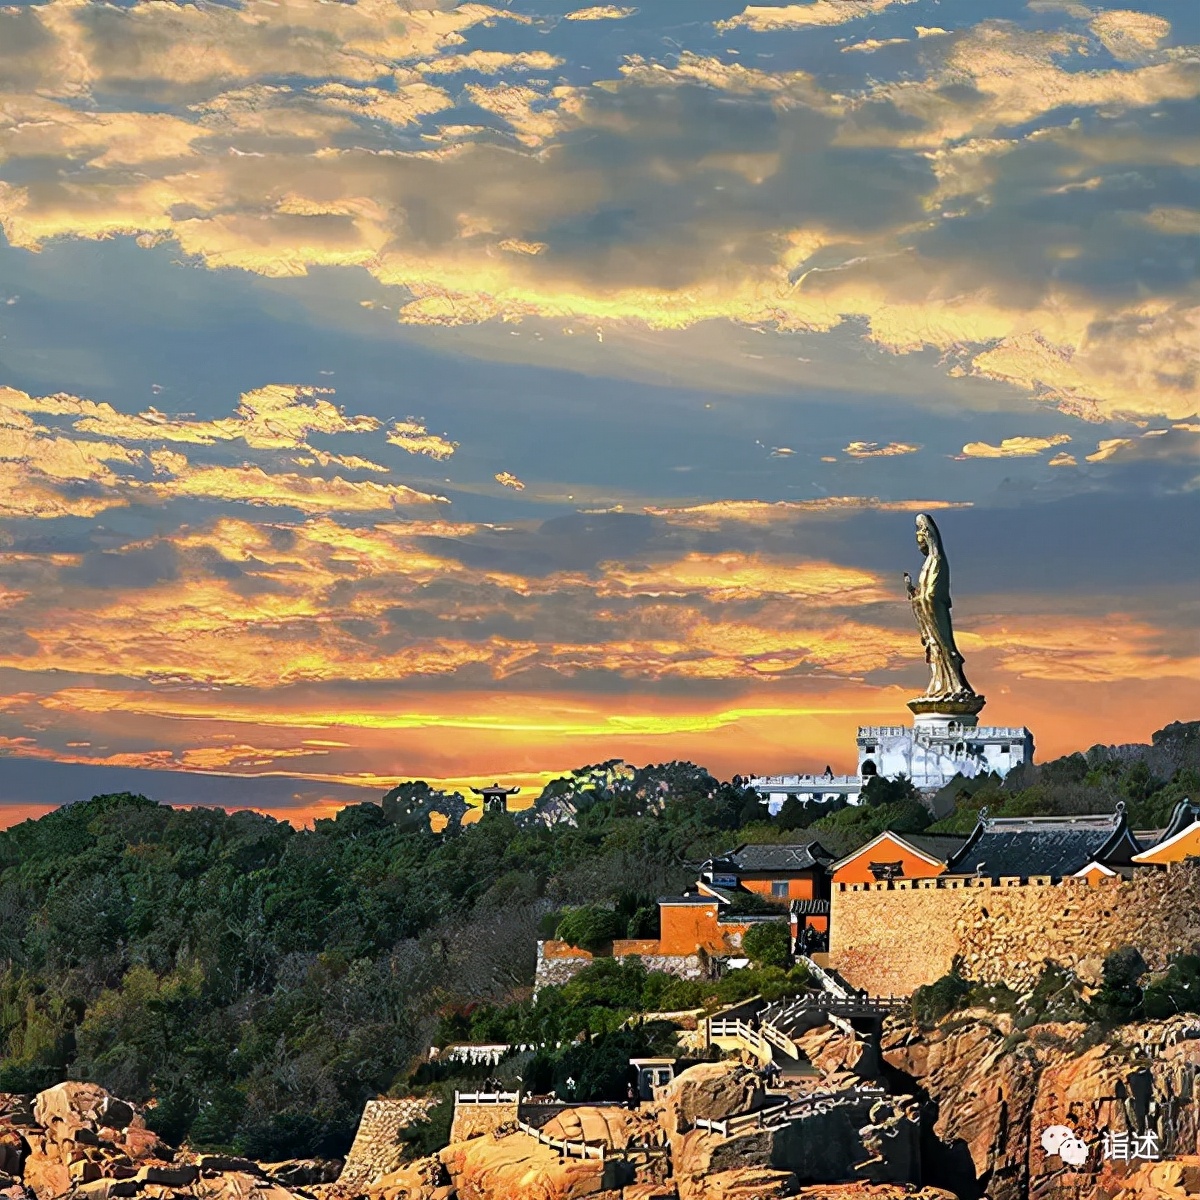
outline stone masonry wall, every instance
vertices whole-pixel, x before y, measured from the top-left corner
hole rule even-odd
[[[397,1099],[380,1099],[367,1101],[356,1136],[339,1177],[339,1181],[361,1187],[400,1167],[402,1159],[401,1130],[419,1120],[426,1120],[428,1111],[435,1099],[409,1097]]]
[[[463,1142],[469,1139],[486,1135],[503,1126],[515,1126],[519,1115],[519,1103],[514,1101],[501,1104],[456,1104],[450,1137],[451,1143]]]
[[[1192,860],[1164,870],[1139,869],[1131,880],[1107,880],[1094,887],[1075,879],[1053,885],[1048,878],[992,881],[945,878],[899,881],[891,889],[885,884],[860,885],[832,892],[830,965],[852,985],[877,994],[905,994],[944,975],[959,955],[968,978],[1023,988],[1035,982],[1047,958],[1076,971],[1088,982],[1098,982],[1104,955],[1124,944],[1137,945],[1152,967],[1162,967],[1172,951],[1194,949],[1200,941],[1200,862]]]
[[[596,959],[587,951],[565,949],[562,942],[538,942],[534,989],[535,996],[540,989],[549,985],[563,985]],[[687,979],[697,978],[703,973],[698,954],[678,955],[666,955],[643,952],[648,948],[659,944],[654,942],[616,942],[614,946],[614,957],[621,959],[638,957],[648,970],[661,972]],[[629,952],[628,947],[637,947],[641,952]]]
[[[572,949],[557,941],[539,941],[537,947],[534,987],[534,996],[544,987],[550,985],[563,985],[593,961],[592,955],[585,951]]]

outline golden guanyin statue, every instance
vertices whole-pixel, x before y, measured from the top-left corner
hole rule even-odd
[[[925,693],[908,704],[915,713],[977,713],[983,706],[985,698],[975,693],[963,671],[963,658],[955,642],[951,617],[950,569],[938,528],[930,515],[923,513],[916,516],[916,541],[926,557],[915,586],[907,571],[903,577],[930,668],[930,681]]]

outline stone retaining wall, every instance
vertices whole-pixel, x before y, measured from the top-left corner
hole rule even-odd
[[[479,1104],[456,1103],[450,1138],[451,1143],[462,1142],[472,1138],[484,1136],[504,1126],[515,1126],[519,1116],[519,1102]]]
[[[398,1099],[376,1099],[366,1103],[356,1136],[337,1182],[363,1186],[400,1167],[403,1155],[403,1145],[399,1136],[400,1131],[417,1121],[428,1120],[428,1109],[437,1101],[430,1098],[407,1097]]]
[[[540,989],[549,985],[563,985],[595,960],[594,956],[586,951],[574,949],[559,941],[538,941],[534,989],[535,996]],[[655,954],[642,952],[659,944],[651,941],[626,942],[614,942],[614,958],[621,960],[637,957],[648,970],[666,973],[685,979],[699,978],[703,972],[698,954],[678,955]]]
[[[1165,869],[1139,869],[1131,880],[1111,879],[1094,886],[1073,878],[1055,884],[1047,877],[993,881],[950,877],[850,886],[832,891],[830,963],[852,985],[879,994],[907,994],[947,973],[956,957],[962,958],[967,978],[1025,988],[1035,982],[1047,958],[1074,970],[1088,983],[1098,982],[1104,956],[1125,943],[1137,946],[1152,967],[1163,967],[1172,951],[1193,951],[1200,943],[1200,861],[1193,860]]]

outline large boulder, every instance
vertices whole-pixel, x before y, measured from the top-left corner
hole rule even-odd
[[[764,1105],[765,1095],[761,1077],[738,1062],[699,1063],[680,1074],[664,1091],[661,1098],[663,1123],[669,1135],[683,1134],[693,1127],[697,1117],[718,1120],[759,1109]]]
[[[528,1134],[515,1132],[502,1135],[495,1133],[452,1144],[439,1154],[460,1200],[575,1200],[604,1191],[604,1165],[596,1159],[563,1159],[558,1153]]]
[[[121,1130],[129,1126],[134,1119],[135,1111],[132,1105],[111,1095],[99,1085],[71,1081],[67,1081],[39,1093],[34,1101],[33,1114],[35,1121],[50,1135],[62,1140],[81,1127]]]

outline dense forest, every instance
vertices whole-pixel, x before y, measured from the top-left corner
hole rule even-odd
[[[837,808],[790,803],[772,820],[752,792],[683,762],[635,769],[617,761],[580,769],[549,785],[533,810],[460,824],[463,802],[418,783],[401,784],[376,804],[355,805],[305,831],[252,812],[171,808],[128,794],[93,797],[0,833],[0,1091],[32,1092],[66,1077],[90,1079],[131,1100],[152,1103],[150,1122],[170,1141],[236,1149],[260,1158],[345,1152],[365,1098],[445,1079],[445,1070],[420,1065],[431,1042],[458,1034],[528,1038],[567,1047],[537,1068],[549,1076],[582,1069],[573,1040],[581,1031],[607,1038],[612,1062],[657,1034],[619,1027],[627,1014],[735,995],[747,984],[723,980],[715,992],[612,964],[598,964],[586,978],[530,999],[536,938],[550,935],[575,908],[605,909],[610,933],[651,934],[657,895],[687,886],[706,857],[743,841],[792,841],[807,826],[833,854],[845,853],[884,828],[969,830],[984,803],[994,815],[1103,811],[1124,800],[1135,828],[1162,827],[1178,799],[1200,792],[1200,722],[1161,731],[1152,747],[1098,748],[999,780],[963,781],[952,789],[953,813],[937,825],[905,781],[874,782],[863,805]],[[782,990],[804,984],[764,947],[755,985]]]

